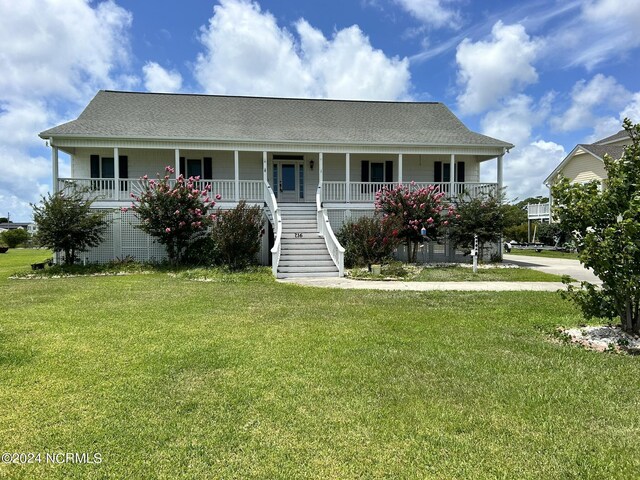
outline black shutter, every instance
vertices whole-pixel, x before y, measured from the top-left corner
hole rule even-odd
[[[99,155],[91,155],[90,158],[90,162],[91,178],[100,178],[100,159]]]
[[[119,156],[118,160],[119,164],[119,174],[120,178],[124,179],[128,179],[128,156]],[[120,191],[127,191],[127,181],[120,181]]]
[[[465,181],[465,162],[458,162],[456,165],[456,181],[462,183],[466,182]]]
[[[434,182],[438,183],[443,181],[442,180],[442,163],[441,161],[438,161],[434,162]]]
[[[450,163],[447,163],[443,164],[442,178],[442,182],[449,183],[451,180],[451,165]]]
[[[186,164],[185,157],[180,157],[179,160],[179,175],[185,176],[186,174]]]
[[[369,182],[369,161],[361,161],[361,182]]]
[[[120,178],[125,178],[125,179],[129,177],[128,170],[128,156],[119,156],[119,174]]]
[[[203,160],[203,179],[209,180],[213,179],[212,168],[212,158],[210,157],[204,157]]]
[[[385,161],[385,182],[393,182],[393,161]]]

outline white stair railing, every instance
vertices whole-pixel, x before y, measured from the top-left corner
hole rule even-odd
[[[335,236],[330,224],[328,217],[322,206],[322,184],[319,184],[317,188],[316,197],[317,221],[318,233],[324,238],[326,246],[333,261],[337,267],[339,272],[339,277],[344,277],[344,255],[345,249],[340,244]]]
[[[272,271],[274,276],[277,277],[278,272],[278,268],[281,252],[282,224],[281,212],[278,207],[276,198],[270,185],[265,180],[264,185],[264,200],[273,220],[273,224],[275,235],[274,245],[271,250],[272,258]]]

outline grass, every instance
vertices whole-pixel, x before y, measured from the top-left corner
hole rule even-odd
[[[640,429],[640,358],[590,352],[548,339],[557,325],[577,325],[583,321],[575,308],[552,293],[500,292],[393,292],[316,289],[276,283],[267,273],[255,273],[231,282],[199,282],[167,273],[32,280],[6,280],[6,273],[34,260],[26,253],[14,251],[0,257],[0,450],[7,452],[76,452],[101,453],[100,465],[0,465],[0,478],[574,478],[634,478],[640,470],[640,456],[634,454]]]
[[[573,253],[551,250],[544,250],[540,252],[536,252],[535,250],[529,250],[513,249],[508,253],[514,255],[529,256],[540,257],[553,258],[578,259],[577,253]]]

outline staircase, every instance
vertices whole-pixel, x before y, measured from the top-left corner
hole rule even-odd
[[[282,220],[281,256],[278,266],[278,278],[309,277],[338,277],[339,272],[328,251],[324,238],[318,234],[316,205],[312,203],[278,203]]]

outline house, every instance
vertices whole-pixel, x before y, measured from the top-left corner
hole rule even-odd
[[[29,235],[33,235],[37,232],[37,228],[35,223],[23,223],[5,222],[0,224],[0,233],[11,230],[20,229],[26,230]]]
[[[343,275],[343,250],[333,235],[347,219],[373,214],[375,194],[381,187],[413,182],[418,186],[435,185],[451,198],[465,191],[473,195],[501,189],[503,155],[514,145],[470,131],[444,104],[435,102],[348,101],[181,94],[166,94],[99,91],[78,118],[40,133],[51,147],[55,191],[75,185],[89,187],[97,198],[94,208],[109,210],[112,222],[103,244],[86,253],[86,261],[102,261],[129,255],[141,260],[159,260],[165,257],[164,248],[134,226],[138,221],[132,212],[121,212],[119,207],[130,206],[130,194],[139,191],[143,174],[152,178],[167,165],[174,166],[176,175],[201,176],[201,184],[211,184],[212,192],[223,195],[218,207],[231,208],[241,200],[263,206],[270,228],[264,240],[262,262],[272,265],[275,276]],[[498,165],[496,182],[480,182],[480,165],[494,158]],[[70,156],[71,172],[69,179],[58,177],[59,151]],[[442,254],[455,254],[445,245]]]
[[[614,134],[590,144],[578,144],[562,161],[543,182],[549,189],[562,177],[568,178],[571,182],[586,183],[593,181],[599,182],[602,189],[606,184],[606,173],[604,167],[604,158],[605,154],[617,159],[623,155],[624,148],[629,142],[629,135],[624,129]],[[540,207],[535,213],[550,218],[550,203]]]

